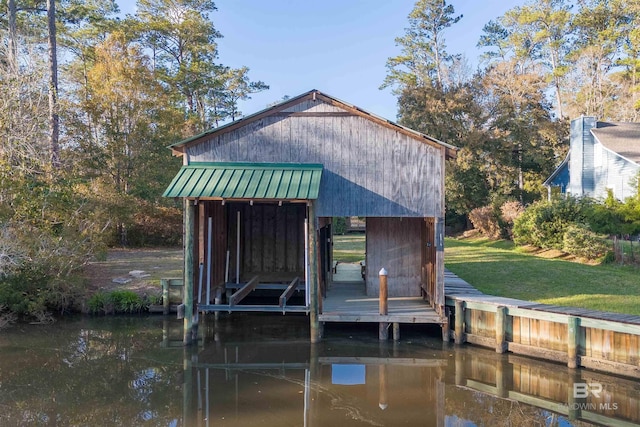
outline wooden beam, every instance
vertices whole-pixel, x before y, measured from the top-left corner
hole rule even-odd
[[[279,112],[272,114],[272,116],[279,117],[348,117],[357,116],[356,114],[349,112]]]
[[[285,306],[287,301],[291,296],[296,289],[298,284],[299,278],[295,277],[291,282],[286,289],[281,295],[279,299],[279,304],[280,308]]]
[[[229,299],[229,306],[235,305],[242,301],[249,293],[255,289],[259,282],[259,276],[255,276],[248,281],[244,286],[234,293],[233,293]]]

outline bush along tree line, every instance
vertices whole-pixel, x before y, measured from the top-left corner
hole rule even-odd
[[[210,0],[138,0],[135,15],[120,16],[117,4],[111,0],[10,0],[0,3],[0,89],[3,94],[0,101],[0,324],[17,319],[48,321],[55,315],[81,309],[85,297],[82,267],[105,252],[109,246],[180,245],[182,237],[181,206],[160,196],[181,164],[165,146],[242,115],[237,103],[268,87],[263,82],[250,80],[248,67],[230,68],[219,61],[216,40],[221,37],[214,24],[215,3]],[[91,312],[134,311],[145,306],[130,295],[120,298],[102,296],[106,303],[92,302]]]
[[[555,249],[589,260],[629,262],[637,262],[640,254],[635,254],[633,247],[635,239],[638,253],[640,246],[637,242],[640,235],[640,194],[622,201],[616,200],[610,191],[606,200],[597,200],[589,198],[557,197],[549,201],[543,200],[534,202],[525,208],[518,202],[510,201],[498,207],[490,205],[475,209],[468,215],[474,227],[483,235],[493,239],[510,238],[518,245],[528,245],[544,249]],[[619,243],[626,240],[627,244]]]
[[[636,0],[526,0],[485,25],[477,43],[480,60],[477,65],[468,65],[475,60],[446,48],[447,35],[463,31],[466,17],[458,14],[449,2],[440,0],[418,0],[410,14],[405,32],[395,40],[400,54],[387,59],[388,74],[382,86],[392,88],[398,99],[398,121],[402,124],[460,148],[457,157],[446,166],[446,222],[450,229],[460,231],[466,227],[470,212],[488,205],[496,215],[505,200],[514,200],[527,205],[547,197],[543,182],[565,157],[568,150],[569,119],[588,115],[611,121],[639,121],[640,110],[640,3]]]

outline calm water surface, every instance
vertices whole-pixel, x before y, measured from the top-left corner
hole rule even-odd
[[[634,425],[640,421],[640,386],[639,382],[583,370],[573,371],[563,366],[510,355],[498,355],[489,350],[468,346],[457,348],[437,340],[438,332],[419,327],[403,327],[401,342],[378,343],[376,328],[329,325],[323,343],[310,345],[307,316],[255,315],[236,313],[215,318],[209,315],[201,326],[199,345],[189,349],[181,347],[182,321],[153,317],[78,318],[47,326],[23,325],[0,333],[0,426],[40,425],[115,426],[145,425],[174,426],[481,426],[509,425],[513,426]],[[587,396],[574,397],[574,384],[592,384]]]

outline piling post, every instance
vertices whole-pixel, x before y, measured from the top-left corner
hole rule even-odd
[[[388,315],[388,283],[387,278],[388,274],[384,266],[379,272],[379,313],[382,315]]]
[[[464,320],[465,316],[464,301],[460,300],[455,300],[455,332],[454,330],[455,338],[455,344],[463,344],[465,341]]]
[[[507,350],[506,334],[507,308],[503,306],[498,306],[495,316],[496,347],[496,353],[503,353]]]
[[[379,314],[384,316],[388,315],[388,283],[387,279],[388,274],[384,266],[379,272]],[[388,332],[389,322],[379,322],[379,340],[388,340]]]
[[[394,322],[393,325],[393,340],[395,341],[399,341],[400,339],[400,323],[396,322]]]
[[[315,211],[313,201],[308,204],[308,236],[309,242],[308,246],[309,254],[309,274],[310,322],[311,342],[316,343],[320,341],[321,335],[319,317],[319,307],[318,276],[317,249],[316,222]]]
[[[184,282],[183,303],[185,308],[183,338],[184,345],[191,344],[192,340],[193,317],[194,263],[195,221],[195,214],[196,206],[189,199],[184,199],[184,277]]]
[[[579,317],[569,316],[568,319],[568,340],[567,338],[568,348],[567,350],[568,354],[568,368],[578,368],[578,354],[579,334],[580,328]]]
[[[167,279],[161,279],[162,292],[163,304],[163,313],[164,315],[168,315],[170,311],[169,290],[169,280]]]

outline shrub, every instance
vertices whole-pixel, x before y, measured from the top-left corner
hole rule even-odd
[[[523,205],[518,201],[506,201],[500,208],[502,223],[503,233],[511,239],[513,239],[513,226],[514,222],[525,210]]]
[[[476,208],[471,211],[469,215],[469,219],[475,228],[483,235],[491,239],[498,239],[502,237],[502,230],[499,221],[499,219],[494,210],[491,206],[483,206],[485,207]]]
[[[596,259],[607,253],[609,246],[605,238],[584,227],[576,225],[570,225],[564,234],[563,239],[563,251],[577,256],[592,260]]]
[[[93,314],[133,313],[137,313],[148,309],[149,302],[144,299],[133,291],[125,290],[116,290],[111,292],[105,292],[101,291],[91,296],[87,302],[88,311]]]
[[[333,220],[333,233],[336,234],[345,234],[346,230],[346,219],[343,217],[334,217]]]
[[[140,312],[146,307],[143,299],[139,295],[132,291],[124,290],[117,290],[112,292],[110,296],[114,306],[116,312],[121,313],[135,313]]]
[[[562,250],[564,233],[570,225],[585,222],[586,210],[590,202],[569,197],[550,201],[540,201],[532,204],[514,221],[513,234],[515,243],[519,245],[531,245],[546,249],[555,249]]]

